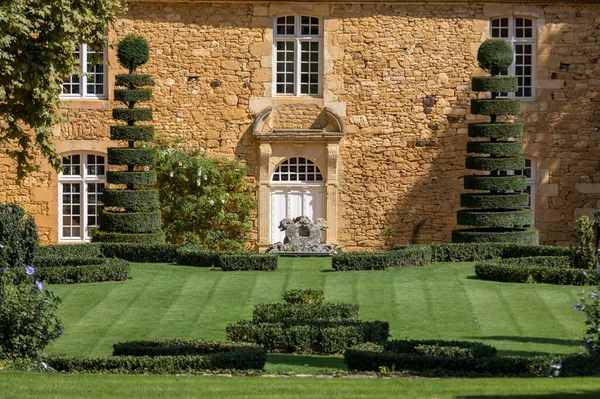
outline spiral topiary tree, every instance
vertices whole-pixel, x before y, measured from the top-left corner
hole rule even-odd
[[[516,115],[520,114],[520,103],[519,99],[497,98],[499,93],[515,92],[518,88],[517,77],[497,76],[513,63],[513,53],[509,44],[501,39],[492,39],[484,42],[479,48],[478,59],[480,67],[490,73],[490,76],[472,78],[472,90],[476,92],[491,92],[491,99],[471,99],[471,114],[491,116],[491,123],[473,123],[468,125],[468,136],[479,140],[467,142],[466,168],[479,171],[487,171],[486,175],[481,174],[465,175],[464,180],[464,188],[470,190],[478,190],[480,193],[466,193],[461,195],[461,207],[468,208],[457,211],[457,225],[473,227],[452,232],[452,241],[456,243],[483,242],[511,242],[531,244],[539,244],[538,231],[529,227],[533,222],[533,213],[525,208],[529,203],[529,195],[523,191],[527,186],[525,175],[510,174],[509,171],[519,171],[525,169],[525,159],[519,156],[523,151],[523,142],[515,140],[523,136],[523,127],[521,123],[498,122],[497,116]]]
[[[135,35],[129,35],[119,42],[117,52],[118,61],[124,67],[128,69],[129,73],[116,75],[116,86],[124,88],[114,90],[114,99],[125,104],[127,108],[113,109],[113,118],[127,123],[124,125],[111,126],[110,131],[111,140],[128,142],[128,147],[108,148],[108,164],[114,166],[126,167],[126,170],[110,170],[107,175],[107,182],[113,185],[120,185],[125,188],[106,188],[103,193],[104,209],[100,215],[100,227],[94,232],[93,241],[110,242],[162,243],[166,239],[161,229],[161,215],[159,209],[158,189],[147,188],[157,183],[156,172],[148,170],[156,164],[156,149],[148,147],[144,144],[154,140],[154,127],[150,125],[135,125],[136,122],[152,120],[152,108],[134,108],[138,102],[144,102],[152,100],[152,89],[147,87],[155,85],[150,75],[136,74],[136,68],[146,63],[149,58],[149,48],[145,38]],[[136,147],[136,142],[143,144]]]

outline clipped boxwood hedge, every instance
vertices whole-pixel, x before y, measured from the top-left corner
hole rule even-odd
[[[117,258],[139,263],[167,263],[174,262],[176,258],[178,249],[182,245],[174,244],[139,244],[130,241],[117,243],[103,242],[101,246],[104,256],[111,258]],[[149,236],[147,234],[143,236]],[[164,242],[164,234],[163,239]]]
[[[507,76],[477,76],[472,78],[472,91],[477,92],[492,92],[496,93],[501,92],[516,92],[518,89],[518,81],[517,77]]]
[[[154,126],[150,125],[138,125],[134,126],[110,126],[110,139],[117,141],[151,141],[154,139],[155,131]]]
[[[130,211],[155,210],[159,208],[159,195],[157,189],[142,189],[132,190],[110,189],[104,189],[103,194],[103,202],[105,207],[114,207],[123,208]]]
[[[113,119],[118,120],[124,121],[128,123],[131,123],[139,121],[151,121],[153,116],[152,108],[137,108],[133,109],[127,108],[114,108],[112,112]]]
[[[149,186],[157,184],[157,177],[155,171],[141,172],[115,171],[107,171],[107,182],[113,184],[120,184],[127,185],[132,184],[135,186]]]
[[[224,370],[228,371],[243,370],[262,370],[267,356],[258,351],[228,352],[221,352],[199,356],[123,356],[101,357],[76,357],[60,355],[44,355],[41,359],[50,367],[59,372],[78,373],[102,373],[145,374],[185,374]]]
[[[156,163],[156,148],[108,148],[107,151],[109,164],[114,165],[133,165],[137,166],[152,165]]]
[[[199,267],[221,267],[221,260],[217,251],[210,251],[205,249],[192,246],[182,246],[176,250],[176,258],[175,260],[178,265],[194,266]]]
[[[238,370],[251,369],[262,370],[266,361],[266,350],[259,346],[246,343],[236,343],[216,341],[171,339],[144,341],[135,341],[113,344],[113,356],[146,356],[150,357],[163,356],[209,356],[212,360],[214,368],[223,369],[234,369]]]
[[[220,266],[223,271],[272,271],[277,270],[278,264],[278,259],[276,255],[270,254],[240,253],[232,253],[223,252],[219,253],[220,261]]]
[[[479,226],[483,227],[488,226],[527,226],[532,224],[534,220],[533,213],[528,209],[521,209],[519,210],[459,210],[457,213],[457,224],[469,226]]]
[[[499,170],[503,171],[518,170],[523,170],[525,167],[525,159],[520,157],[480,157],[466,156],[465,168],[470,169],[488,171]]]
[[[358,321],[359,315],[359,304],[337,303],[306,303],[296,304],[268,303],[266,304],[255,304],[253,314],[253,322],[258,323],[267,322],[278,322],[290,320],[294,320],[300,322],[326,321],[330,322],[337,321]]]
[[[527,186],[526,176],[521,175],[511,176],[500,176],[478,175],[466,175],[464,178],[464,188],[474,190],[483,190],[497,192],[505,192],[510,190],[517,191],[525,190]]]
[[[501,138],[519,138],[523,136],[523,123],[496,122],[494,123],[472,123],[468,125],[468,137],[475,138],[492,138],[496,139]]]
[[[489,228],[485,229],[472,229],[454,230],[452,233],[452,241],[455,243],[497,243],[508,242],[518,244],[526,244],[534,246],[539,243],[539,233],[537,229],[525,228],[513,228],[509,229],[495,228]]]
[[[35,256],[33,266],[42,268],[66,266],[79,266],[98,265],[104,263],[106,259],[102,256],[81,256],[77,254],[75,255],[71,255],[65,256],[61,255]]]
[[[64,244],[37,246],[34,259],[42,257],[57,257],[66,258],[73,257],[96,258],[102,258],[103,256],[102,248],[100,244],[92,243],[84,243],[80,244]]]
[[[320,290],[308,289],[294,289],[283,292],[283,297],[284,301],[289,304],[318,304],[323,303],[324,299],[324,291]]]
[[[572,267],[572,256],[525,256],[527,257],[506,258],[500,259],[498,262],[501,264],[524,265],[530,266],[535,265],[535,266],[556,267]]]
[[[475,115],[516,115],[520,114],[520,99],[471,99],[471,113]]]
[[[519,283],[542,283],[562,285],[594,285],[600,283],[600,275],[594,271],[586,271],[581,269],[565,267],[555,267],[544,265],[532,265],[516,264],[489,261],[475,264],[475,272],[478,278],[485,280]]]
[[[336,270],[341,271],[364,270],[384,270],[389,268],[410,267],[414,267],[423,266],[431,263],[431,250],[430,246],[424,245],[416,245],[412,246],[407,246],[395,251],[364,253],[348,253],[336,254],[332,256],[332,267]]]
[[[120,101],[125,103],[134,102],[144,102],[152,100],[152,88],[141,88],[139,89],[114,89],[114,101]]]
[[[496,356],[497,352],[496,348],[479,342],[461,341],[425,340],[390,340],[384,344],[383,350],[395,353],[418,354],[426,356],[463,357],[470,357],[472,358]]]
[[[132,89],[139,87],[148,86],[154,86],[154,82],[151,75],[145,74],[117,74],[115,77],[115,86],[126,87]]]
[[[164,232],[146,233],[138,233],[140,234],[132,233],[106,232],[95,230],[92,236],[92,241],[95,243],[101,242],[106,243],[123,243],[144,244],[148,245],[165,244],[165,236]]]
[[[383,344],[389,336],[389,326],[388,322],[375,321],[353,322],[348,321],[338,322],[316,322],[309,324],[300,324],[291,322],[277,323],[263,323],[255,324],[250,321],[240,321],[226,326],[227,340],[245,342],[252,342],[264,346],[269,352],[300,353],[327,354],[336,354],[341,353],[346,349],[367,342]]]
[[[490,193],[485,193],[481,194],[461,194],[460,206],[465,208],[500,209],[523,208],[529,205],[529,194],[525,193],[508,193],[499,195]]]
[[[160,230],[161,224],[161,216],[160,212],[149,212],[139,213],[133,212],[129,213],[111,212],[105,210],[100,213],[100,223],[105,232],[145,233],[152,233]]]
[[[524,146],[522,141],[499,141],[495,142],[479,141],[467,142],[467,153],[473,153],[488,154],[496,156],[508,155],[513,154],[521,154],[524,150]]]
[[[36,276],[42,281],[49,284],[69,284],[114,281],[123,281],[129,279],[131,271],[129,262],[119,259],[106,259],[104,263],[96,265],[68,266],[36,268]]]
[[[532,357],[513,356],[501,357],[497,356],[485,357],[462,357],[428,356],[417,354],[369,351],[357,349],[349,349],[344,354],[344,360],[350,370],[363,371],[379,371],[384,368],[414,375],[469,377],[481,376],[490,377],[494,376],[501,377],[513,376],[524,377],[535,377],[546,376],[551,370],[551,366],[558,363],[564,355],[555,355]]]

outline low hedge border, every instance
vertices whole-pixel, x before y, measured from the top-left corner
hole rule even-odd
[[[525,159],[520,157],[480,157],[466,156],[465,168],[469,169],[487,171],[499,170],[504,171],[523,170],[525,167]]]
[[[128,123],[136,122],[141,121],[152,121],[153,115],[152,108],[138,108],[134,109],[124,108],[114,108],[112,112],[113,119],[118,120],[124,121]]]
[[[126,87],[132,89],[137,87],[150,86],[154,86],[154,82],[150,74],[117,74],[115,77],[115,86]]]
[[[565,267],[567,268],[572,267],[572,257],[566,255],[564,256],[532,256],[512,258],[504,258],[497,261],[501,264],[519,265],[532,266],[557,267]]]
[[[522,154],[524,150],[524,146],[522,141],[500,141],[496,142],[478,141],[472,141],[467,143],[467,152],[470,153],[485,154],[489,154],[495,156],[503,156],[515,154]]]
[[[171,263],[175,261],[177,255],[177,251],[180,245],[176,244],[147,244],[125,243],[102,243],[101,248],[104,256],[111,258],[117,258],[127,260],[132,262],[147,263]]]
[[[516,77],[508,76],[473,76],[472,79],[472,91],[477,92],[516,92],[518,89],[518,80]]]
[[[131,190],[109,189],[104,189],[103,194],[103,203],[105,207],[115,207],[122,208],[133,211],[151,210],[155,210],[159,208],[159,195],[157,189],[143,189]]]
[[[120,101],[126,104],[130,102],[146,102],[152,100],[152,88],[141,88],[139,89],[115,89],[113,93],[115,101]]]
[[[82,266],[99,265],[105,263],[106,260],[104,256],[82,256],[78,255],[62,256],[58,255],[42,256],[35,255],[33,266],[40,268],[47,268],[67,266]]]
[[[278,259],[276,255],[268,254],[242,253],[219,253],[220,261],[220,266],[223,271],[273,271],[277,270],[278,264]]]
[[[332,256],[332,267],[338,271],[367,270],[384,270],[390,268],[413,267],[423,266],[431,263],[431,248],[427,245],[412,245],[404,246],[397,251],[364,253],[348,253],[336,254]]]
[[[110,165],[132,165],[141,166],[154,165],[156,161],[157,152],[155,148],[119,148],[113,147],[107,149],[108,161]]]
[[[132,184],[136,186],[151,186],[157,184],[157,177],[155,171],[141,172],[117,171],[107,171],[107,182],[113,184],[121,184],[125,185]]]
[[[97,243],[124,244],[153,245],[165,245],[165,233],[161,231],[153,233],[138,233],[140,234],[132,233],[109,232],[94,230],[92,237],[92,242]]]
[[[88,243],[84,244],[61,244],[38,246],[35,251],[34,259],[41,257],[60,257],[64,258],[77,256],[80,257],[103,257],[102,248],[100,244],[92,243]]]
[[[300,322],[306,322],[325,321],[329,322],[340,321],[358,321],[359,317],[359,304],[337,303],[312,303],[308,304],[304,303],[298,304],[266,303],[268,304],[255,304],[253,314],[253,323],[261,323],[278,322],[292,320]]]
[[[202,340],[166,339],[158,339],[160,340],[138,341],[132,341],[114,344],[112,356],[169,356],[192,355],[203,355],[222,352],[251,351],[255,351],[266,355],[266,350],[259,346],[246,343],[236,343],[220,341]]]
[[[283,292],[283,297],[284,301],[289,304],[318,304],[323,303],[324,299],[324,290],[304,289],[294,289]]]
[[[36,269],[36,275],[42,281],[49,284],[69,284],[114,281],[123,281],[130,278],[131,268],[130,263],[124,260],[118,259],[106,259],[103,264],[95,265],[71,266],[51,267],[43,268],[41,267]]]
[[[389,336],[389,323],[379,321],[349,322],[314,322],[309,325],[289,322],[283,323],[263,323],[255,324],[251,321],[240,321],[226,326],[227,340],[245,342],[251,342],[263,346],[270,352],[326,354],[338,354],[351,347],[368,342],[383,344]]]
[[[483,357],[489,357],[496,356],[497,350],[495,347],[478,342],[460,341],[426,340],[391,340],[386,342],[383,348],[386,351],[395,353],[416,354],[427,356],[464,357],[476,358]]]
[[[475,273],[477,277],[483,280],[518,283],[541,283],[561,285],[594,285],[600,283],[600,275],[594,271],[586,271],[581,269],[565,267],[554,267],[543,265],[506,264],[505,263],[489,261],[475,264]]]
[[[220,257],[217,251],[211,251],[191,246],[181,246],[176,251],[176,255],[175,262],[179,265],[202,267],[221,267]]]
[[[461,194],[460,201],[460,206],[466,208],[495,209],[509,209],[522,208],[529,205],[529,194],[525,193],[513,193],[499,194],[483,193],[481,194]]]
[[[472,123],[468,125],[468,137],[473,138],[519,138],[523,136],[523,124],[521,123],[495,122],[497,123]]]
[[[539,244],[539,233],[537,229],[525,228],[480,228],[478,229],[465,229],[452,231],[452,241],[455,243],[472,243],[476,244],[487,243],[512,243],[530,245],[534,246]]]
[[[475,115],[520,115],[520,100],[516,99],[471,99],[471,113]]]
[[[512,190],[515,191],[521,191],[526,189],[527,185],[526,176],[519,175],[513,176],[499,176],[477,175],[466,175],[464,178],[464,188],[471,190],[483,190],[497,192],[504,192]]]
[[[513,226],[530,226],[534,221],[534,216],[530,209],[520,209],[516,210],[459,210],[457,213],[457,225],[474,226],[479,226],[483,227],[488,226],[496,226],[500,227]]]
[[[152,141],[155,135],[155,131],[154,126],[150,125],[138,125],[136,126],[110,126],[110,139],[116,141]]]
[[[145,212],[141,213],[133,212],[128,213],[120,212],[116,212],[102,211],[100,214],[100,224],[106,232],[140,233],[153,233],[160,230],[162,221],[160,212]]]
[[[535,377],[546,376],[550,374],[553,366],[560,362],[564,355],[556,355],[532,357],[512,356],[502,357],[496,356],[475,358],[469,357],[426,356],[415,354],[367,351],[355,349],[349,349],[344,354],[344,360],[350,370],[363,371],[380,371],[385,369],[413,375],[436,376],[493,377],[491,376],[504,377],[512,376],[517,377]]]
[[[528,245],[509,243],[454,243],[452,244],[430,244],[433,262],[474,262],[497,258],[513,258],[536,257],[566,257],[570,256],[570,249],[567,247],[561,247],[538,245]],[[413,245],[395,245],[394,250],[403,250]]]

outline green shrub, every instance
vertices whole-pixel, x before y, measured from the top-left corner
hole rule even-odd
[[[155,171],[141,172],[115,171],[107,171],[107,182],[113,184],[118,184],[140,186],[146,186],[155,185],[157,182],[157,177]]]
[[[361,270],[384,270],[390,268],[413,267],[423,266],[431,263],[431,247],[426,245],[413,245],[409,246],[403,246],[396,251],[365,253],[345,253],[332,255],[332,267],[336,270],[340,271]]]
[[[264,322],[268,323],[292,320],[299,322],[304,322],[325,321],[329,322],[340,321],[358,321],[359,305],[355,304],[339,303],[305,303],[291,304],[271,303],[269,304],[255,304],[253,314],[253,323],[259,323]]]
[[[100,224],[104,232],[131,233],[153,233],[160,229],[161,223],[161,217],[160,212],[131,212],[127,213],[123,212],[116,212],[102,211],[100,214]]]
[[[117,57],[120,64],[124,67],[129,69],[132,74],[135,70],[135,68],[144,64],[149,60],[149,47],[147,42],[143,36],[131,34],[120,40],[117,46]]]
[[[150,125],[126,126],[117,126],[110,126],[110,139],[118,141],[122,140],[125,141],[151,141],[154,139],[155,131],[154,126]]]
[[[494,347],[477,342],[459,341],[425,340],[392,340],[385,343],[383,350],[394,353],[417,354],[427,356],[460,357],[470,357],[475,358],[496,356],[497,351]]]
[[[214,250],[242,250],[252,228],[252,213],[256,211],[257,205],[252,187],[246,182],[247,167],[235,160],[209,157],[202,149],[188,147],[169,142],[159,144],[157,168],[164,228],[167,234],[167,242],[194,245],[202,245]]]
[[[583,270],[574,268],[562,267],[553,267],[538,265],[527,265],[511,264],[490,261],[475,264],[475,272],[478,278],[485,280],[520,283],[541,283],[565,285],[590,285],[600,283],[600,276],[596,273],[591,272],[587,273]]]
[[[589,354],[600,360],[600,283],[596,288],[596,290],[590,290],[589,294],[582,289],[580,303],[574,304],[574,309],[585,313],[586,318],[585,323],[586,329],[584,339],[585,337],[585,346]],[[600,277],[596,279],[600,281]]]
[[[42,257],[49,257],[68,258],[75,257],[94,258],[103,257],[103,254],[101,244],[93,243],[86,243],[84,244],[68,244],[52,245],[38,246],[35,252],[35,259]]]
[[[176,251],[176,263],[180,265],[203,267],[221,267],[221,260],[217,251],[208,251],[205,247],[185,246],[181,246]]]
[[[464,178],[464,188],[471,190],[482,190],[498,192],[519,191],[526,189],[527,185],[526,177],[521,175],[511,176],[502,176],[470,175],[466,175]]]
[[[107,243],[113,243],[117,244],[122,243],[128,243],[150,245],[160,245],[165,243],[165,237],[164,232],[144,233],[138,233],[140,234],[132,233],[108,232],[94,230],[92,237],[92,241],[96,243],[98,242]]]
[[[104,207],[112,207],[123,208],[132,211],[157,210],[159,206],[158,190],[154,189],[120,190],[122,189],[104,189],[103,194]]]
[[[23,210],[18,204],[0,204],[0,243],[4,249],[7,263],[12,266],[21,266],[30,265],[33,260],[34,255],[39,239],[34,218]]]
[[[140,121],[151,121],[153,118],[153,113],[152,108],[139,108],[135,109],[125,108],[116,108],[112,110],[112,115],[113,119],[123,121],[128,123],[132,123]]]
[[[483,227],[488,226],[525,226],[533,224],[533,213],[528,209],[507,210],[489,209],[482,210],[476,209],[467,209],[457,211],[457,223],[460,225],[479,226]],[[517,206],[513,206],[509,208],[514,208]]]
[[[477,58],[480,67],[488,72],[492,75],[498,75],[502,73],[507,69],[508,69],[513,62],[513,52],[511,46],[504,39],[488,39],[481,44],[478,50]]]
[[[177,256],[177,251],[180,247],[179,245],[169,244],[139,244],[127,242],[128,243],[106,243],[102,243],[102,250],[105,257],[112,258],[117,258],[138,263],[170,263],[175,261]]]
[[[514,92],[518,91],[518,80],[511,76],[474,76],[472,79],[472,91],[477,92]]]
[[[73,256],[59,256],[55,255],[47,256],[36,256],[34,260],[33,265],[39,268],[47,268],[67,266],[80,266],[97,265],[102,264],[107,260],[103,257],[99,256],[90,257],[80,256],[78,254]]]
[[[506,357],[493,356],[489,357],[450,357],[388,352],[378,352],[350,349],[344,353],[345,362],[350,370],[361,371],[379,371],[383,369],[393,370],[414,375],[468,377],[506,377],[510,376],[519,377],[535,377],[546,376],[552,371],[552,366],[558,363],[564,355],[556,355],[533,357],[510,356]]]
[[[108,161],[110,165],[134,165],[138,166],[153,165],[156,163],[156,149],[152,148],[108,148]]]
[[[529,205],[529,195],[525,193],[496,194],[488,193],[482,193],[480,194],[461,194],[461,201],[460,203],[461,207],[485,209],[512,209],[525,207]]]
[[[41,360],[58,372],[79,373],[103,373],[107,372],[129,374],[179,374],[183,373],[225,370],[230,372],[238,370],[262,370],[266,361],[266,353],[258,349],[252,350],[247,349],[242,351],[219,352],[200,356],[116,356],[104,358],[100,357],[73,357],[58,355],[44,355]]]
[[[277,256],[270,254],[240,253],[232,253],[222,252],[219,253],[220,261],[220,266],[223,271],[239,271],[243,270],[266,271],[272,271],[277,270],[278,264],[278,260]]]
[[[519,141],[499,141],[495,142],[477,141],[467,142],[467,153],[475,153],[488,154],[496,156],[502,156],[523,153],[524,147],[523,142]],[[496,177],[495,175],[490,177]]]
[[[115,101],[121,101],[127,105],[130,101],[137,102],[143,102],[152,100],[152,88],[141,88],[139,89],[115,89],[113,93]]]
[[[505,258],[498,261],[501,264],[521,265],[528,266],[560,267],[567,268],[572,267],[571,262],[571,258],[567,256],[527,256],[525,257],[509,258]]]
[[[283,292],[283,298],[286,303],[291,304],[318,304],[323,303],[324,299],[324,291],[320,290],[308,289],[295,289]]]
[[[48,284],[72,284],[111,281],[123,281],[129,279],[131,271],[129,262],[119,259],[106,259],[102,264],[94,265],[68,266],[64,266],[44,268],[38,268],[39,279]]]
[[[595,225],[595,221],[585,216],[581,216],[577,221],[576,229],[577,241],[577,245],[572,248],[572,255],[574,266],[578,268],[593,270],[598,262],[594,238],[595,236],[594,229]]]
[[[126,87],[130,89],[134,89],[139,87],[150,86],[154,86],[155,83],[152,79],[151,75],[143,74],[117,74],[115,77],[115,86]]]
[[[507,171],[521,170],[525,169],[525,159],[521,157],[480,157],[466,156],[465,168],[470,169],[488,171],[496,170]]]
[[[45,289],[39,279],[35,268],[28,266],[28,271],[22,266],[6,268],[7,251],[2,249],[2,270],[0,270],[0,359],[11,359],[38,356],[43,349],[54,339],[58,338],[63,333],[59,320],[54,316],[60,301],[52,292]],[[18,270],[23,272],[20,276],[15,276]],[[19,284],[12,284],[15,279],[19,279]]]
[[[468,137],[475,138],[491,138],[495,139],[502,138],[519,138],[523,136],[523,123],[494,122],[496,123],[472,123],[468,125]]]
[[[520,112],[520,100],[516,99],[471,99],[471,113],[475,115],[518,115]]]
[[[538,229],[513,227],[511,228],[486,228],[470,229],[454,230],[452,233],[452,241],[455,243],[502,243],[504,242],[517,244],[536,245],[539,243],[539,234]]]
[[[380,321],[358,322],[345,321],[341,322],[315,322],[307,324],[289,322],[279,323],[262,323],[256,324],[249,321],[242,321],[227,325],[227,339],[232,341],[251,342],[264,346],[269,352],[300,353],[329,354],[342,353],[345,349],[367,342],[372,342],[382,344],[386,341],[389,335],[389,323]]]

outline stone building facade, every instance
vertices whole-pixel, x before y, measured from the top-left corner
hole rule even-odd
[[[301,2],[210,2],[195,0],[130,0],[128,11],[109,35],[115,40],[129,33],[142,34],[151,44],[151,58],[140,72],[152,74],[155,82],[153,106],[155,127],[164,135],[181,137],[213,154],[240,159],[249,165],[259,204],[251,243],[263,249],[276,239],[277,218],[295,212],[328,219],[328,240],[348,250],[375,250],[406,242],[448,242],[453,229],[465,172],[466,124],[477,119],[469,113],[470,77],[483,74],[476,62],[476,51],[483,40],[493,36],[511,41],[519,58],[509,72],[520,77],[522,114],[516,119],[524,123],[524,139],[535,220],[543,244],[569,244],[576,218],[600,207],[600,4],[596,1],[439,1]],[[16,186],[13,162],[4,156],[0,160],[0,202],[17,202],[35,215],[44,242],[80,241],[88,236],[82,232],[93,225],[102,181],[101,169],[109,142],[114,75],[120,72],[113,49],[107,49],[107,65],[68,89],[62,108],[67,123],[55,128],[54,139],[68,166],[77,163],[81,169],[59,175],[45,168]],[[79,217],[74,219],[73,195],[81,194]],[[90,90],[91,97],[72,92]]]

